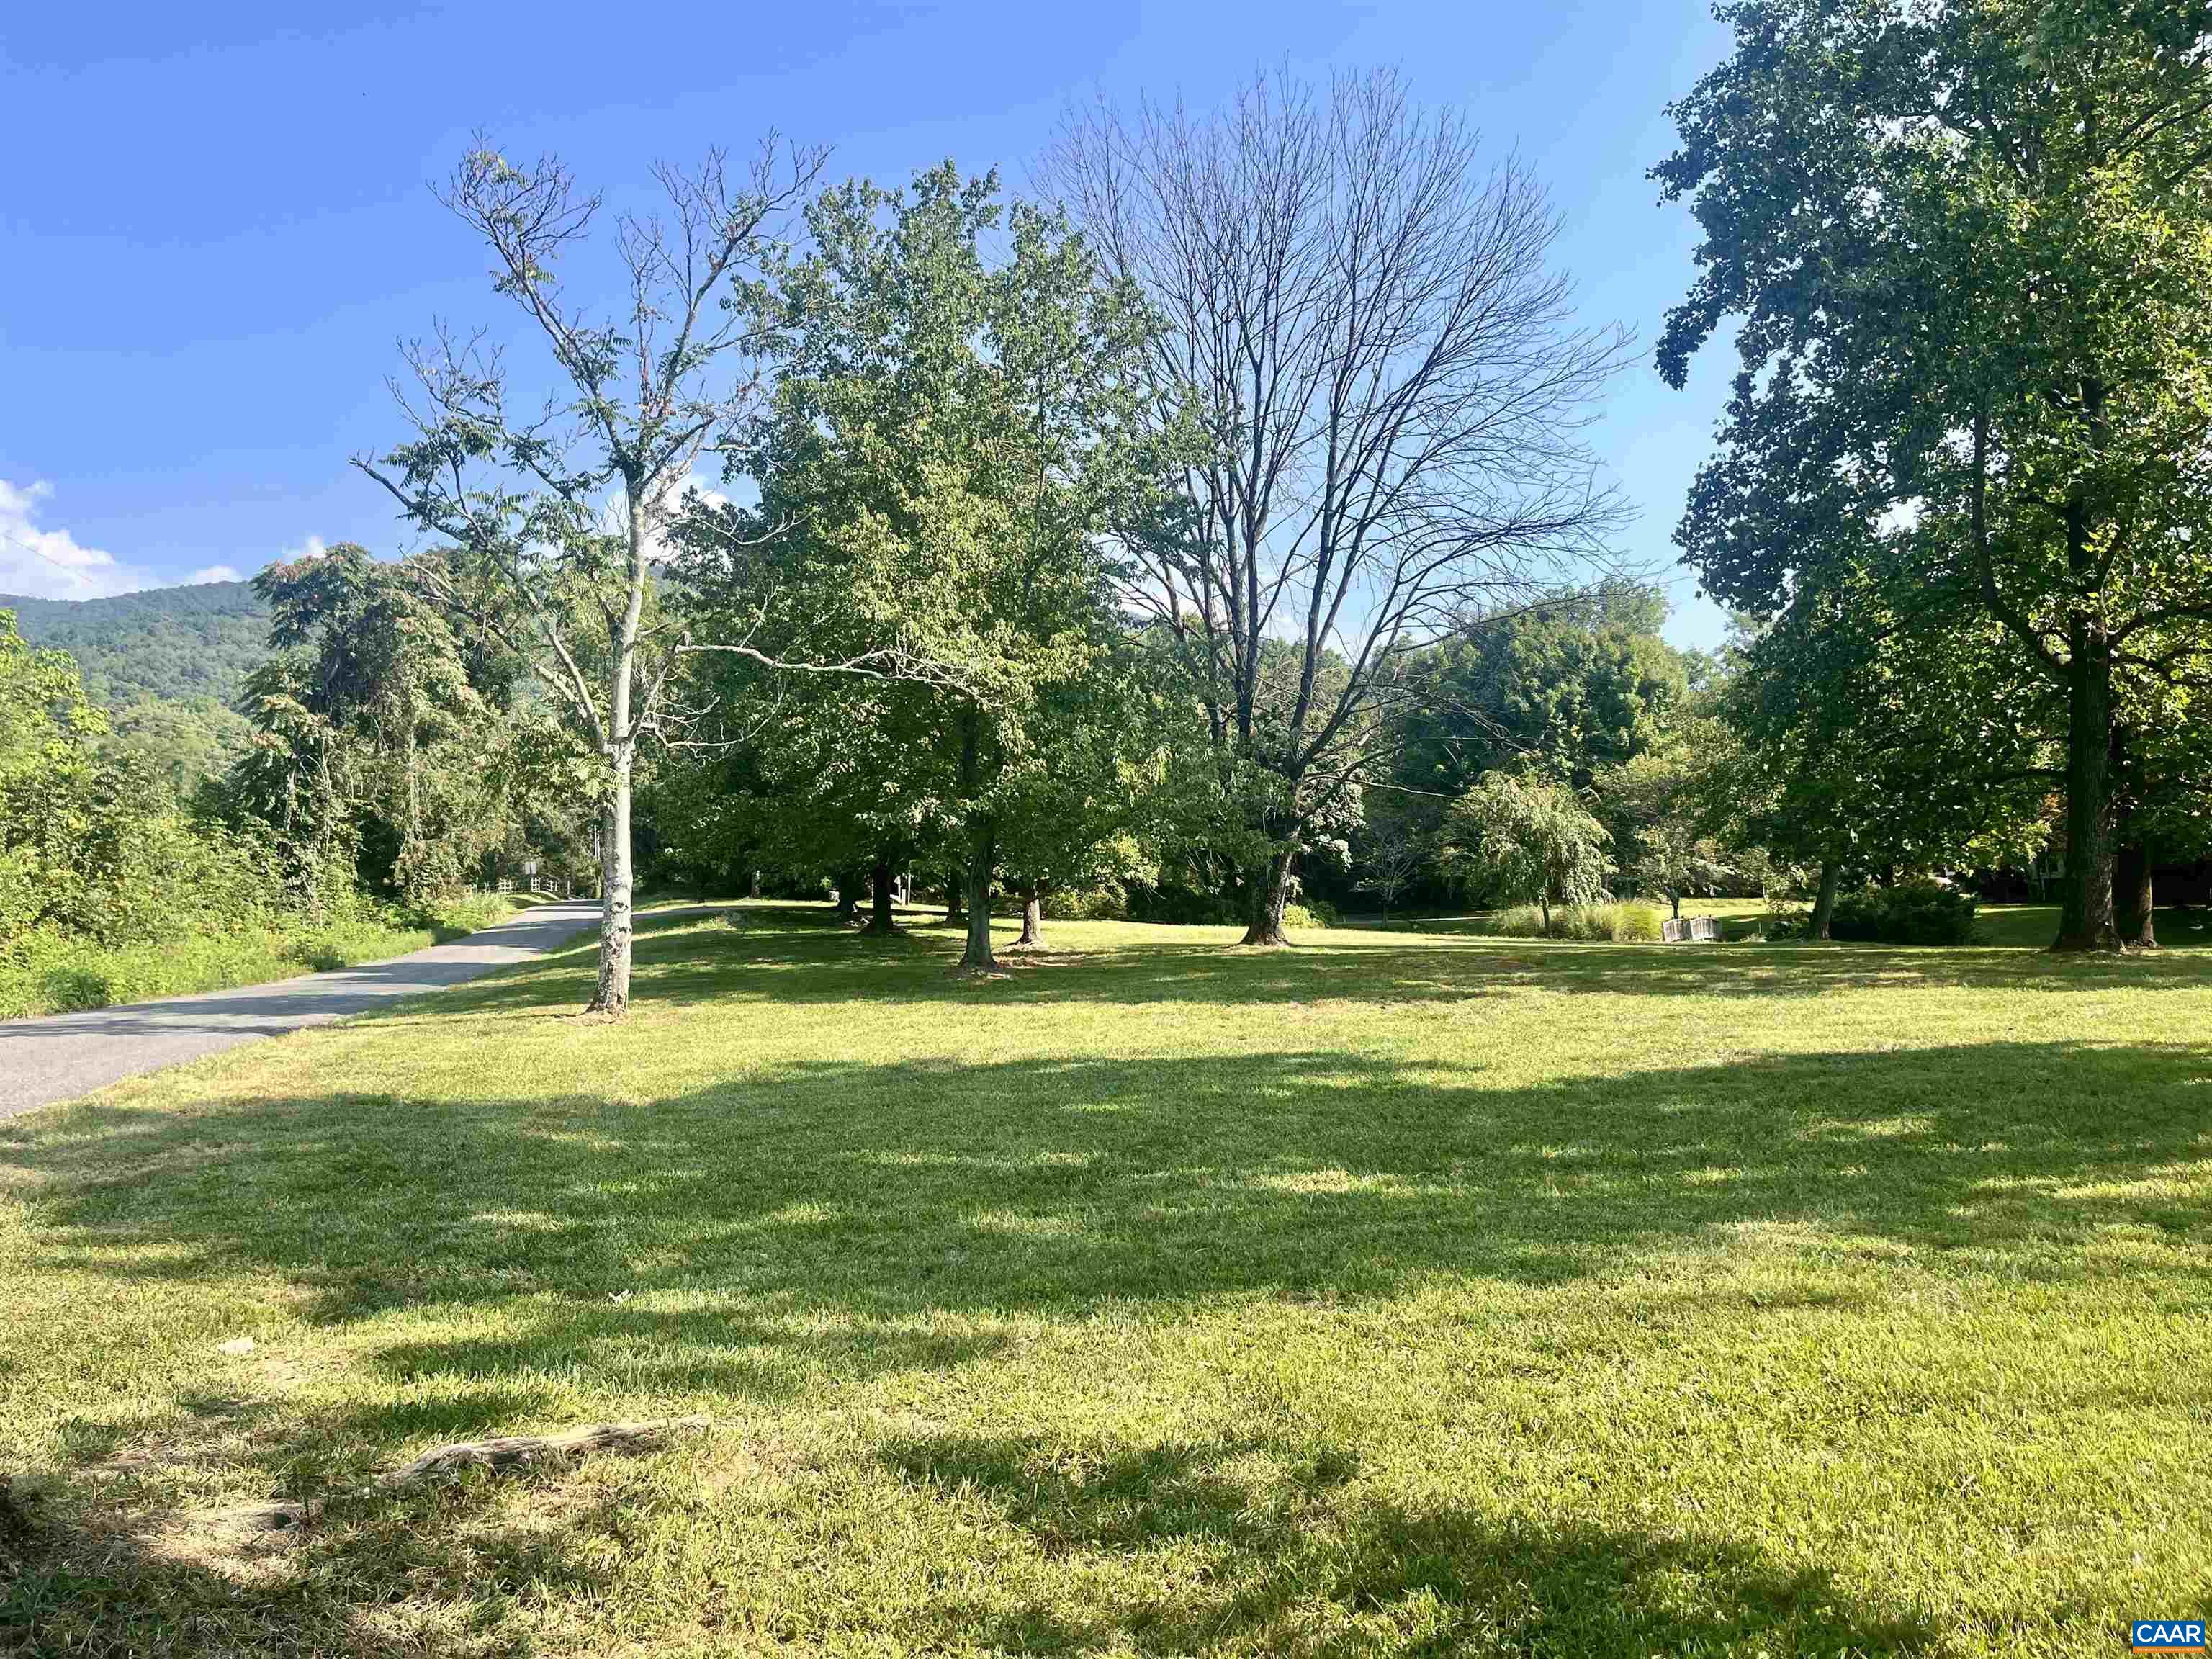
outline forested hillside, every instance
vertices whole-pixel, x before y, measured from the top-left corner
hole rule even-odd
[[[105,752],[137,756],[150,775],[166,780],[180,798],[204,779],[221,774],[244,752],[251,727],[236,708],[248,672],[268,656],[268,607],[246,581],[164,587],[100,599],[72,601],[0,595],[0,610],[13,611],[21,638],[40,647],[67,649],[78,664],[88,700],[112,710],[109,732],[100,743]]]
[[[268,654],[268,608],[246,580],[161,588],[99,599],[69,601],[0,595],[0,608],[15,611],[21,637],[38,647],[67,648],[80,664],[85,692],[93,702],[116,708],[153,698],[181,700],[208,696],[227,706],[236,702],[247,672]]]

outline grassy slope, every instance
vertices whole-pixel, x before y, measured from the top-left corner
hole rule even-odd
[[[251,985],[404,955],[486,927],[533,902],[526,895],[481,895],[457,898],[429,914],[404,913],[383,906],[324,927],[239,927],[222,933],[117,946],[45,935],[16,941],[0,953],[0,1019],[12,1019]]]
[[[1334,933],[1291,954],[1232,953],[1226,933],[1061,924],[1062,956],[981,988],[951,982],[945,936],[875,944],[763,907],[750,926],[665,925],[641,943],[638,1013],[619,1028],[578,1021],[589,949],[384,1018],[284,1039],[0,1127],[0,1466],[38,1493],[42,1529],[0,1612],[45,1643],[183,1653],[983,1652],[2108,1654],[2128,1614],[2202,1613],[2212,1588],[2205,1333],[2212,1287],[2212,951],[2084,964],[2016,950],[1606,946]],[[661,1455],[398,1497],[359,1495],[362,1477],[447,1437],[693,1410],[713,1414],[710,1435]],[[228,1502],[333,1493],[295,1546],[252,1558],[192,1518]]]

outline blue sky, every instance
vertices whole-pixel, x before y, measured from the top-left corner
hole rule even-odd
[[[512,153],[555,149],[616,205],[645,198],[653,160],[690,161],[712,143],[744,151],[769,128],[836,146],[832,171],[896,181],[948,155],[970,171],[996,164],[1019,183],[1070,99],[1150,93],[1208,106],[1261,66],[1400,65],[1424,100],[1466,106],[1496,151],[1516,146],[1547,182],[1567,223],[1559,260],[1576,275],[1586,318],[1629,324],[1648,355],[1617,386],[1592,441],[1641,514],[1623,545],[1672,580],[1678,642],[1712,645],[1722,623],[1674,563],[1668,538],[1726,391],[1727,363],[1709,354],[1684,393],[1666,388],[1647,361],[1662,316],[1689,281],[1694,229],[1682,210],[1660,208],[1644,171],[1671,148],[1664,106],[1721,55],[1724,38],[1698,0],[1558,8],[1482,3],[897,5],[830,0],[799,7],[357,5],[349,24],[314,21],[322,7],[233,3],[17,8],[0,27],[0,153],[11,158],[0,216],[0,590],[70,597],[253,570],[285,552],[349,538],[384,552],[408,544],[386,501],[345,459],[401,435],[386,388],[400,337],[422,334],[433,318],[502,321],[478,252],[427,193],[479,126]]]

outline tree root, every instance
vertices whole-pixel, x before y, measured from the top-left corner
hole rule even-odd
[[[0,1560],[5,1560],[13,1553],[27,1547],[37,1529],[35,1522],[13,1493],[11,1475],[0,1474]]]
[[[709,1421],[702,1414],[676,1419],[595,1425],[547,1435],[513,1436],[449,1443],[428,1451],[402,1468],[378,1477],[376,1489],[391,1490],[472,1467],[502,1471],[549,1460],[576,1457],[597,1450],[633,1455],[657,1449],[677,1433],[703,1431]]]
[[[634,1455],[658,1449],[679,1433],[703,1431],[709,1425],[705,1415],[599,1425],[548,1434],[501,1437],[441,1445],[357,1490],[360,1497],[398,1492],[422,1483],[456,1476],[465,1468],[483,1468],[495,1474],[553,1461],[573,1460],[596,1451]],[[156,1535],[173,1547],[259,1551],[284,1547],[320,1520],[327,1501],[320,1497],[303,1499],[268,1499],[160,1517]],[[0,1561],[27,1542],[33,1525],[10,1501],[4,1476],[0,1477]]]

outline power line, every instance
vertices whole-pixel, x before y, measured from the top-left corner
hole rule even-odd
[[[0,532],[0,540],[5,540],[62,569],[74,573],[80,568],[58,559],[7,532]]]

